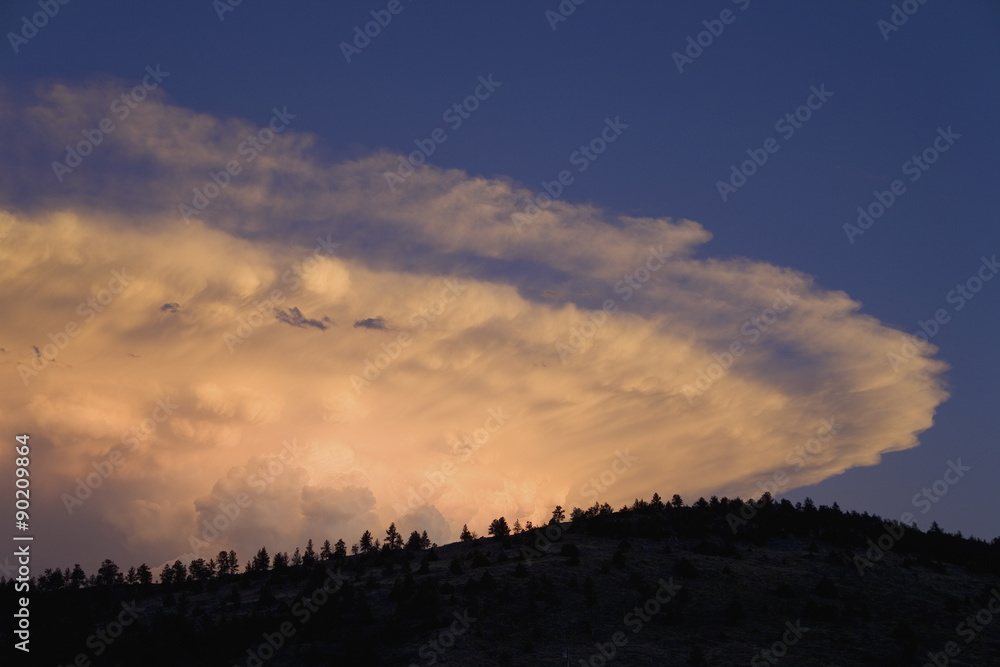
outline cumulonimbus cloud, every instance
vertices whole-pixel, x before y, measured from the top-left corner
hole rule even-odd
[[[213,548],[289,550],[309,538],[354,541],[366,527],[380,534],[391,520],[411,530],[420,519],[437,543],[453,539],[464,522],[481,531],[496,516],[541,522],[555,505],[619,504],[653,494],[760,496],[759,482],[787,470],[787,491],[878,460],[883,453],[913,447],[947,394],[931,347],[896,372],[885,361],[902,334],[866,314],[846,293],[821,289],[804,273],[749,259],[702,259],[694,256],[711,235],[693,221],[620,217],[595,207],[556,201],[518,230],[510,219],[533,193],[515,183],[426,166],[389,191],[383,176],[400,158],[386,151],[331,164],[318,154],[314,138],[290,125],[233,176],[196,216],[181,212],[261,129],[243,120],[221,119],[173,106],[158,89],[59,183],[52,167],[102,119],[122,82],[103,82],[85,88],[53,85],[0,104],[0,137],[10,140],[16,163],[1,164],[0,298],[5,314],[0,359],[5,374],[0,421],[6,430],[34,434],[38,524],[59,527],[49,538],[88,557],[153,562],[191,551],[190,540],[241,492],[253,499],[212,543]],[[63,498],[119,450],[124,458],[70,515]],[[294,440],[299,452],[266,482],[250,478]],[[800,456],[826,418],[843,426]],[[157,400],[178,405],[166,417]],[[92,535],[108,535],[99,545],[85,546]]]

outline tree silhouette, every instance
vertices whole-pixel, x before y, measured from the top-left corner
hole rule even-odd
[[[118,566],[110,559],[105,559],[102,563],[98,571],[97,580],[97,584],[103,586],[111,586],[118,582],[120,575]]]
[[[421,549],[421,537],[418,531],[414,530],[411,533],[405,545],[405,549],[409,551],[417,551]]]
[[[489,527],[488,533],[493,536],[499,538],[507,538],[510,534],[510,530],[504,517],[501,517],[492,521]]]
[[[427,549],[433,546],[430,540],[426,530],[424,530],[421,535],[420,540],[420,545],[421,549]]]
[[[309,539],[304,553],[302,559],[303,565],[310,567],[314,565],[317,560],[313,545],[312,539]]]
[[[141,585],[147,585],[152,584],[153,579],[153,575],[151,570],[146,563],[142,563],[137,570],[138,582]]]
[[[360,538],[359,546],[361,554],[367,554],[375,552],[377,548],[374,544],[372,535],[370,531],[366,530]]]
[[[466,523],[464,524],[460,536],[460,540],[464,542],[471,542],[474,538],[472,534],[469,530]]]
[[[322,561],[326,561],[330,559],[333,555],[330,540],[326,539],[321,550],[320,554],[320,558]]]
[[[403,548],[403,538],[398,532],[393,521],[386,531],[386,544],[389,550],[397,550]]]
[[[342,539],[338,539],[335,545],[334,552],[334,557],[341,558],[346,557],[347,552],[346,549],[346,544]]]
[[[70,586],[75,589],[83,587],[86,581],[86,576],[79,564],[75,564],[71,574],[69,575]]]
[[[183,584],[187,579],[188,571],[186,566],[178,559],[174,563],[172,567],[174,573],[173,578],[173,582],[176,584]]]
[[[252,571],[259,572],[263,572],[268,570],[270,566],[270,557],[265,547],[262,546],[261,548],[254,557],[250,569]]]
[[[303,558],[298,547],[296,548],[290,562],[293,567],[299,567],[303,562]]]

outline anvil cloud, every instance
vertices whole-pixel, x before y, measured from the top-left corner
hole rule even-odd
[[[389,151],[331,161],[313,136],[288,127],[189,221],[178,210],[260,128],[244,120],[216,118],[173,105],[158,88],[60,184],[51,169],[128,84],[108,80],[82,88],[49,83],[26,96],[0,95],[0,136],[19,160],[0,165],[0,299],[5,315],[0,344],[3,431],[32,434],[35,517],[55,565],[65,565],[58,552],[72,550],[81,559],[160,563],[191,551],[191,540],[242,492],[252,500],[212,542],[212,548],[290,550],[309,539],[354,542],[364,529],[426,529],[435,542],[453,540],[464,523],[482,533],[492,517],[544,521],[554,505],[590,505],[602,474],[624,455],[630,462],[597,496],[617,507],[641,495],[754,495],[827,418],[844,426],[790,476],[788,488],[812,484],[855,466],[874,465],[883,453],[914,447],[947,394],[932,346],[896,372],[885,361],[902,333],[882,324],[843,292],[821,288],[805,273],[751,259],[706,257],[710,233],[696,221],[621,216],[590,205],[556,201],[519,232],[509,220],[533,193],[507,179],[424,166],[390,191],[384,177],[400,160]],[[118,449],[126,459],[70,514],[62,499]],[[684,390],[736,341],[747,343],[722,375],[692,401]],[[469,457],[469,444],[497,410],[508,416]],[[160,400],[179,406],[151,432],[142,430]],[[754,317],[769,323],[749,345],[743,325]],[[791,306],[771,321],[776,294],[794,295]],[[575,332],[580,343],[562,362],[557,345]],[[415,506],[412,492],[430,479],[443,480]],[[653,252],[669,257],[654,271],[638,272]],[[625,297],[613,285],[630,276],[637,286]],[[96,299],[93,318],[79,308]],[[294,441],[296,456],[279,458]]]

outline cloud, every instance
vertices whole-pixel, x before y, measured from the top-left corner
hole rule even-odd
[[[378,317],[376,318],[367,318],[354,322],[354,328],[365,328],[379,330],[387,330],[387,325],[382,317]]]
[[[325,331],[332,322],[327,316],[321,320],[311,319],[305,317],[297,307],[291,307],[287,312],[280,309],[276,311],[275,316],[279,321],[298,328],[311,327]]]
[[[510,221],[531,192],[512,181],[426,166],[390,192],[383,176],[400,158],[384,151],[330,165],[314,154],[314,137],[290,129],[281,134],[195,217],[185,221],[178,208],[230,159],[253,125],[172,106],[160,93],[152,95],[59,184],[50,164],[103,115],[122,82],[102,82],[83,88],[55,85],[0,99],[0,135],[25,162],[0,165],[0,233],[0,298],[6,325],[0,424],[9,432],[37,432],[37,525],[60,526],[51,536],[52,553],[80,553],[80,559],[159,562],[190,551],[189,540],[240,494],[255,491],[249,478],[295,440],[303,449],[211,545],[290,550],[308,538],[355,541],[366,527],[381,536],[391,520],[440,542],[456,538],[463,522],[482,534],[492,518],[545,521],[554,505],[623,504],[638,496],[761,495],[757,484],[788,468],[790,488],[812,484],[855,466],[876,464],[883,453],[914,447],[948,393],[931,345],[895,373],[886,355],[898,350],[900,332],[879,322],[844,292],[822,289],[808,274],[750,259],[705,258],[711,234],[696,221],[622,216],[591,206],[555,202],[519,232]],[[132,432],[144,437],[71,517],[61,499]],[[787,458],[832,417],[844,426],[793,473]],[[332,321],[368,322],[327,336],[301,336],[282,325],[327,329]],[[179,405],[164,421],[156,422],[158,399]],[[395,323],[388,336],[368,336],[375,323]]]

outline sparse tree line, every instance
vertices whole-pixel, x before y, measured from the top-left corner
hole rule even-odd
[[[655,492],[650,501],[638,499],[616,511],[607,503],[596,503],[588,509],[576,507],[569,513],[573,527],[581,526],[591,534],[608,536],[687,537],[722,536],[728,542],[734,539],[757,541],[794,534],[819,536],[842,548],[863,548],[869,539],[877,538],[886,525],[902,525],[873,515],[842,511],[837,504],[817,507],[810,498],[794,505],[786,499],[775,501],[769,492],[757,500],[701,498],[688,507],[677,493],[667,503]],[[939,562],[967,563],[978,570],[1000,570],[1000,536],[988,544],[984,540],[945,533],[934,523],[926,533],[910,525],[895,549],[900,553],[920,553]],[[32,583],[39,591],[120,585],[149,585],[154,583],[154,572],[144,563],[123,573],[111,559],[104,559],[96,574],[87,575],[78,563],[71,569],[47,569]],[[303,551],[269,553],[264,546],[241,568],[243,573],[280,572],[347,557],[348,548],[343,539],[326,540],[317,554],[311,538]],[[158,583],[172,586],[241,574],[236,551],[221,551],[212,559],[197,558],[186,564],[179,560],[164,565],[158,576]],[[405,541],[392,522],[381,541],[368,530],[349,549],[352,556],[370,557],[397,552],[416,552],[436,547],[425,532],[413,531]],[[514,536],[528,537],[543,528],[528,521],[522,526],[519,519],[510,527],[503,516],[491,521],[486,534],[503,542]],[[561,524],[567,516],[562,506],[555,506],[547,525]],[[459,540],[467,543],[481,538],[464,524]],[[0,587],[13,582],[0,576]]]
[[[145,563],[123,572],[112,559],[104,559],[96,574],[87,575],[78,563],[72,569],[46,568],[43,573],[31,581],[32,588],[44,591],[123,585],[149,585],[154,583],[154,571]],[[343,559],[348,555],[348,547],[342,538],[332,544],[327,538],[317,554],[311,538],[302,553],[298,547],[290,556],[287,552],[278,552],[271,556],[263,546],[243,565],[242,573],[281,572],[293,568],[310,568],[321,562]],[[242,574],[236,550],[221,550],[217,556],[209,559],[197,558],[186,564],[179,559],[164,565],[158,574],[157,582],[170,587],[188,582],[205,582],[218,578]],[[405,541],[393,522],[386,531],[385,541],[381,541],[366,530],[358,542],[350,547],[351,554],[365,556],[400,551],[415,552],[438,546],[431,542],[426,531],[413,531]],[[0,576],[0,588],[14,580]]]

